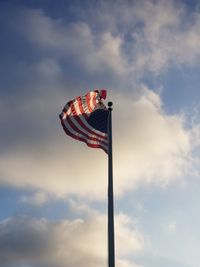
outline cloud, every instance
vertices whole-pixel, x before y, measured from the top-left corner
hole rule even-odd
[[[165,114],[162,106],[162,102],[159,96],[150,90],[144,90],[142,96],[135,100],[121,96],[119,96],[120,101],[119,106],[120,113],[117,114],[116,121],[114,128],[114,139],[117,138],[115,155],[117,168],[116,171],[116,178],[120,185],[119,188],[127,187],[137,185],[137,182],[156,183],[163,185],[167,185],[172,178],[172,181],[184,176],[186,170],[189,162],[188,158],[192,151],[193,146],[190,139],[190,131],[184,129],[184,117],[176,115],[173,116]],[[120,162],[123,162],[122,168],[118,167]],[[128,180],[123,183],[124,178]],[[120,120],[120,124],[116,123]]]
[[[185,130],[184,116],[179,114],[169,115],[165,113],[161,97],[138,81],[127,88],[127,80],[134,68],[138,70],[160,70],[170,62],[173,55],[184,48],[186,43],[185,38],[177,51],[176,44],[169,45],[168,39],[182,36],[182,26],[186,36],[192,31],[198,40],[198,13],[187,14],[190,18],[187,24],[181,23],[186,12],[183,4],[170,1],[166,3],[162,1],[142,1],[142,3],[124,3],[120,9],[118,1],[111,12],[109,4],[102,4],[96,15],[97,19],[92,26],[92,17],[87,20],[83,17],[79,20],[68,23],[62,18],[49,17],[44,11],[37,9],[22,9],[12,18],[16,23],[13,27],[18,34],[22,34],[26,41],[30,42],[34,51],[42,54],[41,58],[21,62],[16,69],[19,80],[11,94],[4,93],[0,107],[1,111],[2,138],[1,145],[3,152],[0,156],[0,184],[16,187],[30,187],[46,193],[50,193],[64,197],[71,195],[76,195],[93,199],[105,199],[107,187],[107,158],[103,152],[92,150],[64,135],[57,117],[65,103],[76,95],[86,92],[77,92],[76,86],[79,79],[81,87],[89,76],[73,74],[71,79],[64,66],[79,65],[79,71],[87,68],[92,76],[89,80],[93,85],[95,74],[92,70],[102,69],[110,75],[110,79],[107,85],[111,88],[113,77],[111,73],[119,74],[120,85],[115,89],[110,89],[108,93],[110,98],[114,101],[113,123],[114,145],[114,170],[116,195],[122,195],[128,190],[132,190],[142,183],[147,184],[156,184],[164,186],[185,176],[192,157],[192,151],[195,140],[190,139],[192,129]],[[161,44],[161,56],[166,56],[164,63],[156,65],[157,58],[151,49]],[[192,49],[189,53],[183,52],[184,56],[187,62],[187,55],[193,53],[194,57],[198,58],[198,50]],[[109,13],[112,17],[102,20],[100,13],[108,6],[105,16]],[[169,47],[173,51],[162,53],[163,45]],[[117,23],[113,26],[119,15],[122,15],[122,24]],[[137,58],[142,59],[143,55],[145,60],[142,64],[137,62]],[[69,60],[63,65],[61,58]],[[142,44],[148,47],[143,51]],[[119,29],[124,29],[124,35]]]
[[[171,233],[175,233],[177,229],[177,225],[176,221],[171,221],[168,225],[168,231]]]
[[[30,196],[28,196],[24,195],[19,198],[19,202],[23,203],[37,206],[41,206],[42,205],[48,201],[48,196],[43,192],[36,192],[34,195]]]
[[[113,120],[114,164],[114,188],[116,197],[122,196],[128,191],[134,190],[140,185],[153,185],[164,186],[186,178],[191,169],[191,163],[199,164],[199,160],[193,157],[193,148],[198,149],[199,125],[195,124],[193,128],[185,128],[184,115],[177,114],[171,115],[166,113],[160,96],[143,85],[142,80],[150,73],[153,77],[167,71],[170,66],[177,67],[199,65],[200,11],[188,11],[182,1],[160,1],[118,1],[114,4],[107,1],[99,1],[99,6],[94,9],[81,5],[77,11],[77,16],[71,16],[69,9],[66,17],[52,16],[45,10],[18,7],[6,17],[7,23],[4,31],[9,37],[9,58],[14,55],[13,59],[4,66],[4,61],[1,62],[5,74],[1,83],[0,118],[1,127],[0,184],[16,188],[30,188],[39,192],[30,197],[23,195],[19,201],[40,206],[53,196],[67,198],[72,195],[82,199],[105,201],[107,196],[107,157],[102,151],[89,149],[83,144],[65,136],[58,119],[58,115],[66,101],[85,93],[85,88],[93,89],[98,85],[108,88],[109,97],[114,103]],[[45,219],[40,220],[22,216],[10,218],[0,223],[0,258],[5,267],[16,267],[17,263],[22,266],[26,264],[37,267],[87,266],[106,265],[105,215],[96,213],[93,217],[89,211],[88,217],[61,221],[53,223]],[[117,265],[127,267],[140,266],[135,263],[126,260],[131,254],[141,252],[144,247],[143,236],[136,230],[130,218],[121,213],[117,218]],[[192,172],[200,173],[197,164]],[[94,239],[100,241],[94,243]]]
[[[143,250],[144,244],[144,237],[139,232],[135,230],[133,231],[134,228],[131,228],[130,226],[134,227],[133,226],[132,220],[126,215],[122,214],[119,214],[117,217],[116,229],[117,237],[117,242],[116,251],[117,255],[121,256],[122,257],[127,255],[131,255],[132,251],[133,250],[137,252],[139,252]],[[126,244],[126,246],[122,245],[125,244]]]
[[[105,70],[115,73],[119,75],[124,73],[124,68],[125,62],[121,54],[122,39],[118,36],[114,36],[109,30],[97,35],[93,32],[91,27],[85,22],[78,21],[67,24],[61,19],[54,19],[48,16],[40,9],[25,9],[20,13],[21,17],[19,20],[19,29],[27,39],[31,43],[43,51],[44,54],[51,55],[51,54],[60,59],[71,59],[78,69],[79,64],[82,68],[94,73],[99,72],[105,72]]]
[[[28,125],[31,125],[30,134],[27,128],[27,135],[32,137],[32,129],[39,133],[36,136],[30,143],[23,140],[17,139],[14,147],[8,148],[5,151],[0,157],[0,183],[16,187],[31,187],[58,195],[63,197],[75,194],[89,198],[105,199],[107,183],[107,155],[101,151],[87,148],[84,144],[73,140],[66,136],[63,131],[59,121],[55,116],[60,112],[56,106],[55,110],[54,95],[48,95],[48,99],[44,99],[44,102],[40,96],[40,102],[48,106],[44,106],[41,118],[38,117],[38,99],[31,98],[36,103],[27,107],[27,114],[32,114],[28,119]],[[138,97],[112,93],[114,103],[113,122],[114,144],[114,165],[115,191],[117,195],[123,194],[127,191],[135,188],[142,183],[154,183],[162,185],[166,185],[170,182],[179,179],[186,174],[189,156],[191,156],[192,144],[190,141],[190,131],[184,129],[184,121],[182,116],[175,116],[165,114],[162,108],[162,103],[160,97],[147,88],[142,88],[143,92]],[[18,127],[23,129],[24,120],[18,122]],[[55,117],[46,124],[45,119],[52,116]],[[64,97],[61,92],[60,98]],[[16,112],[15,117],[19,116]],[[40,124],[42,128],[38,128]]]
[[[76,10],[76,16],[80,18],[70,22],[63,17],[52,17],[46,13],[42,9],[20,8],[16,9],[13,16],[15,32],[27,42],[40,57],[53,58],[65,65],[67,70],[77,71],[79,74],[83,72],[87,76],[96,75],[109,76],[110,81],[117,78],[118,83],[122,80],[132,83],[144,77],[148,72],[157,75],[167,70],[171,66],[192,66],[199,65],[200,53],[198,47],[200,36],[200,14],[197,10],[189,12],[184,3],[180,1],[145,1],[136,1],[130,2],[124,0],[124,4],[117,0],[114,5],[104,1],[100,1],[94,12],[94,7],[91,5],[82,5],[80,8],[75,5],[70,10]]]
[[[51,18],[39,9],[25,10],[22,14],[22,30],[27,38],[33,43],[46,50],[54,51],[55,54],[66,57],[70,56],[90,72],[94,71],[101,72],[102,69],[110,70],[117,74],[132,74],[141,72],[142,76],[146,70],[157,74],[164,70],[171,64],[180,65],[184,64],[191,65],[198,64],[200,55],[198,47],[200,36],[200,14],[196,11],[188,13],[185,5],[181,2],[160,0],[162,1],[144,1],[120,4],[120,2],[116,2],[114,6],[102,1],[97,12],[95,12],[95,21],[93,11],[91,8],[82,7],[85,13],[82,17],[82,21],[73,22],[68,24],[62,19]],[[121,23],[117,22],[119,17],[121,18]],[[184,18],[187,17],[187,22]]]
[[[51,222],[45,219],[36,219],[25,216],[12,217],[0,222],[0,248],[1,264],[6,267],[7,266],[27,265],[41,267],[46,267],[83,266],[106,266],[107,262],[107,245],[106,216],[95,212],[95,216],[91,215],[84,219],[64,220],[56,222]],[[116,233],[117,257],[116,266],[138,266],[125,260],[122,256],[135,253],[143,249],[143,236],[131,227],[131,220],[125,215],[116,216]]]

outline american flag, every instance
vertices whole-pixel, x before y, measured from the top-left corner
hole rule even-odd
[[[68,102],[63,109],[61,114],[59,115],[61,122],[63,128],[66,134],[76,139],[86,143],[90,147],[103,149],[107,154],[108,150],[108,141],[107,128],[108,114],[108,110],[101,100],[106,98],[106,90],[95,90],[88,93],[84,96],[80,96]]]

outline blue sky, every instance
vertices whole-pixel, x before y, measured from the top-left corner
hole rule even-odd
[[[91,148],[66,136],[61,127],[58,116],[66,102],[91,90],[106,88],[108,93],[107,101],[112,100],[114,104],[113,113],[114,177],[116,241],[116,267],[199,267],[200,233],[199,229],[200,147],[199,92],[200,76],[200,1],[151,0],[133,1],[55,1],[51,0],[33,1],[0,1],[0,30],[1,34],[0,51],[0,121],[1,125],[0,154],[0,256],[2,267],[81,267],[107,266],[106,214],[107,210],[107,157],[103,151]]]

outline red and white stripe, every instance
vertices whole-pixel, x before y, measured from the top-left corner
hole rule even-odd
[[[102,148],[107,154],[108,146],[108,139],[107,134],[102,132],[95,129],[87,122],[87,118],[89,117],[90,113],[94,111],[95,109],[100,108],[107,109],[101,101],[102,98],[106,99],[106,91],[104,90],[100,91],[96,90],[89,93],[82,97],[78,97],[71,101],[66,104],[62,112],[59,117],[60,117],[61,123],[66,134],[76,139],[86,143],[89,147],[98,148]]]

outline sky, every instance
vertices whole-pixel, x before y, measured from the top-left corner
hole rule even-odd
[[[107,88],[107,98],[105,102],[113,101],[113,147],[115,220],[116,267],[199,267],[200,225],[200,163],[200,89],[200,1],[178,0],[105,1],[29,0],[0,0],[0,123],[1,127],[0,150],[0,258],[2,267],[107,267],[107,155],[100,149],[93,149],[65,135],[58,117],[66,102],[95,89]]]

